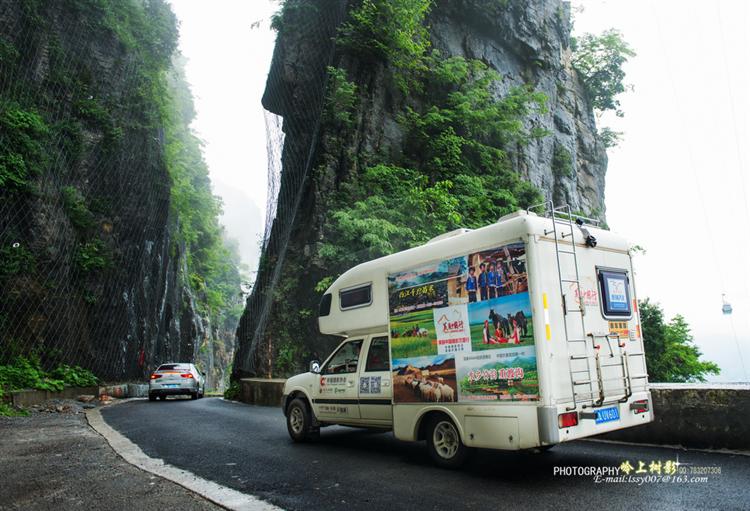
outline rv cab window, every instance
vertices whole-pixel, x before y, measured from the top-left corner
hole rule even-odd
[[[372,300],[371,289],[371,284],[368,284],[354,288],[340,291],[340,306],[341,310],[358,307],[370,304]]]
[[[344,343],[328,362],[322,371],[322,374],[335,374],[356,373],[358,365],[359,357],[363,341],[361,340],[355,340]]]
[[[365,372],[390,371],[388,339],[387,337],[379,337],[371,340],[366,363]]]
[[[629,287],[629,280],[626,270],[612,270],[608,269],[598,271],[602,307],[602,311],[605,318],[615,317],[618,318],[629,318],[632,314],[630,302]]]
[[[322,298],[319,307],[319,317],[324,317],[329,315],[331,306],[332,299],[332,295],[330,293],[326,293]]]

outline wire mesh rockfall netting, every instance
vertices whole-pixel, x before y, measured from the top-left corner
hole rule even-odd
[[[42,2],[0,0],[0,363],[19,355],[37,355],[44,365],[79,364],[108,379],[142,376],[154,360],[191,359],[202,326],[189,313],[193,305],[183,290],[184,248],[173,236],[177,221],[170,212],[170,178],[164,163],[164,133],[160,127],[158,97],[176,45],[176,27],[165,3],[154,1],[110,7],[81,0]]]
[[[345,18],[347,2],[343,0],[306,1],[292,0],[285,3],[278,21],[283,24],[279,29],[294,37],[278,37],[262,104],[271,113],[266,116],[268,143],[268,200],[266,226],[263,243],[263,252],[255,283],[237,331],[238,347],[234,362],[234,375],[270,375],[274,344],[266,335],[272,304],[282,291],[278,289],[285,260],[291,257],[297,259],[304,258],[304,254],[289,254],[288,249],[297,216],[301,214],[300,207],[304,194],[310,193],[309,180],[315,156],[328,82],[327,66],[334,60],[336,31]]]

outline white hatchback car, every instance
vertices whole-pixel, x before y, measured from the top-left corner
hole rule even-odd
[[[169,363],[160,365],[154,373],[150,375],[148,396],[150,401],[155,401],[157,398],[164,399],[169,395],[188,395],[193,399],[203,398],[205,391],[205,373],[201,373],[194,364],[186,363]]]

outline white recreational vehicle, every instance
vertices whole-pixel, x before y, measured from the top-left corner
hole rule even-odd
[[[512,450],[549,447],[558,443],[647,423],[653,419],[629,248],[626,240],[608,231],[588,226],[553,207],[548,217],[524,210],[501,218],[497,223],[475,230],[462,229],[439,236],[424,245],[357,265],[338,278],[323,296],[319,314],[319,331],[346,338],[324,363],[311,362],[311,371],[291,378],[285,384],[283,406],[290,435],[298,442],[319,435],[319,427],[332,424],[391,429],[399,440],[426,440],[431,457],[442,466],[458,466],[472,447]]]

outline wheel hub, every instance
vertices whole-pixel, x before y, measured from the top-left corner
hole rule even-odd
[[[439,456],[445,459],[450,459],[454,457],[459,447],[459,438],[458,433],[453,424],[446,421],[441,421],[435,428],[433,434],[433,443],[435,450]]]
[[[304,419],[303,414],[301,409],[296,407],[291,410],[289,418],[291,428],[295,434],[300,434],[302,431],[304,423]]]

